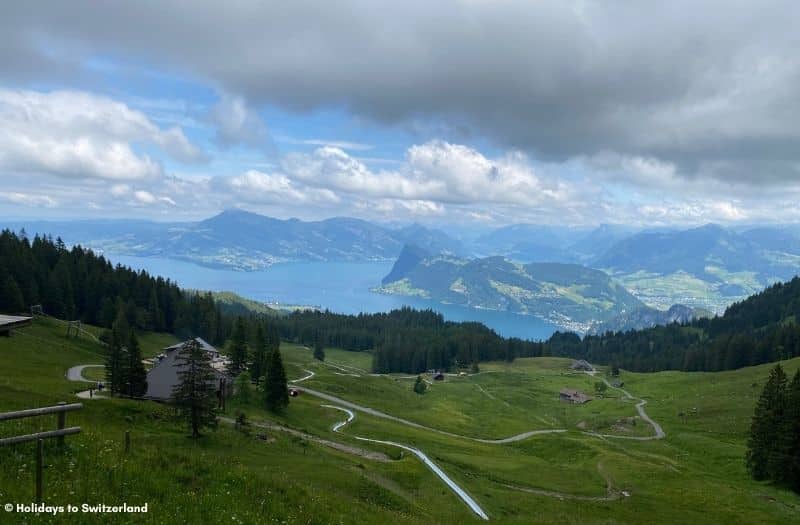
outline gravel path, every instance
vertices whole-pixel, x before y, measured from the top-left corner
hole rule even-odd
[[[83,369],[89,368],[104,367],[104,365],[92,364],[88,364],[86,365],[80,365],[72,367],[67,370],[66,375],[67,380],[72,381],[89,382],[94,383],[95,381],[87,379],[83,376]]]
[[[456,494],[473,512],[484,520],[489,520],[488,516],[474,499],[460,487],[443,471],[419,449],[403,444],[394,442],[361,437],[357,436],[352,436],[358,440],[375,443],[397,447],[410,452],[416,456]],[[348,414],[348,418],[344,421],[336,424],[332,427],[334,432],[340,432],[341,428],[353,421],[355,417],[355,413],[348,409],[331,405],[323,405],[321,406],[342,411]]]

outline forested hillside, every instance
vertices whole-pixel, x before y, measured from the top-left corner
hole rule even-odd
[[[692,371],[712,371],[732,369],[800,356],[800,325],[796,322],[800,315],[800,276],[790,281],[773,285],[762,292],[729,307],[724,315],[709,319],[698,319],[688,323],[654,327],[646,330],[611,333],[581,338],[574,334],[556,333],[545,345],[543,351],[547,354],[586,358],[592,362],[616,365],[633,371],[653,371],[670,369]]]
[[[174,333],[180,336],[194,334],[215,342],[223,341],[230,327],[210,294],[188,293],[182,290],[172,281],[120,266],[114,266],[102,256],[78,246],[68,249],[61,240],[37,236],[30,240],[24,235],[5,230],[0,233],[0,311],[10,313],[28,313],[31,305],[41,304],[45,313],[63,319],[79,319],[84,322],[110,328],[120,305],[125,309],[129,322],[137,329]]]

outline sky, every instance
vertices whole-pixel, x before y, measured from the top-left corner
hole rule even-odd
[[[310,219],[345,215],[383,222],[494,226],[521,223],[586,226],[608,223],[644,226],[800,222],[800,33],[796,29],[800,4],[788,1],[582,1],[450,0],[385,3],[372,1],[95,1],[47,2],[4,2],[0,13],[0,218],[131,218],[174,221],[205,218],[225,209],[240,208],[276,217]]]

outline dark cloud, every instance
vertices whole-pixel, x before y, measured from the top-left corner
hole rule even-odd
[[[442,121],[492,139],[499,145],[524,149],[544,159],[560,160],[610,151],[623,156],[652,157],[678,165],[678,172],[687,176],[755,181],[797,179],[800,156],[800,35],[795,26],[800,16],[800,3],[785,1],[746,2],[552,1],[462,1],[382,3],[344,0],[339,2],[275,2],[269,7],[260,2],[29,2],[4,5],[0,22],[6,51],[0,53],[0,74],[19,71],[20,66],[49,69],[48,56],[58,49],[78,50],[86,56],[102,56],[147,63],[199,77],[221,91],[244,97],[250,105],[270,103],[301,111],[330,106],[344,107],[365,118],[404,125]]]

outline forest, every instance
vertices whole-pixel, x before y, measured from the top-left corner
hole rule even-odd
[[[800,326],[796,321],[800,313],[800,278],[796,277],[789,281],[772,285],[760,293],[730,306],[722,316],[698,319],[688,323],[659,326],[643,330],[611,333],[581,338],[572,333],[556,333],[546,342],[542,351],[547,355],[578,357],[600,364],[611,364],[633,371],[648,372],[664,370],[707,371],[729,370],[791,358],[800,355]]]

